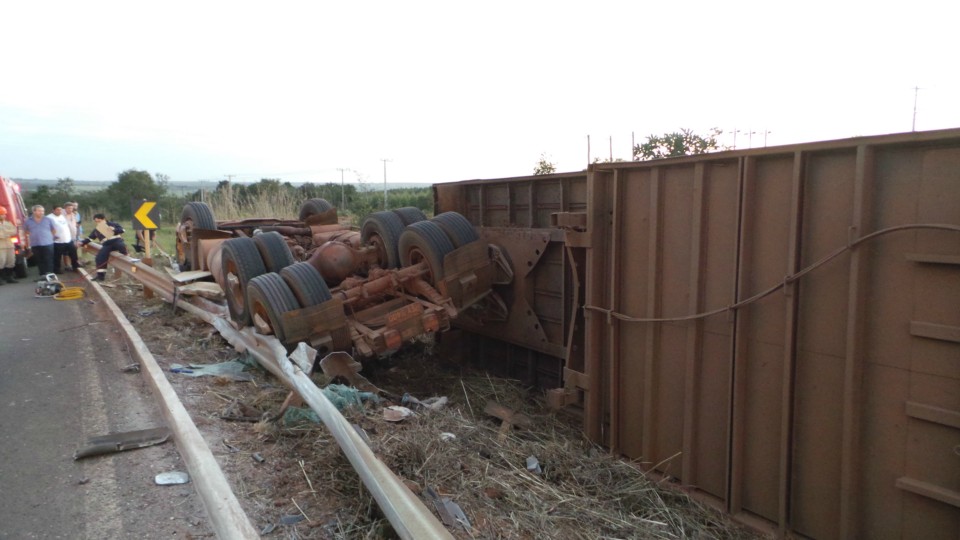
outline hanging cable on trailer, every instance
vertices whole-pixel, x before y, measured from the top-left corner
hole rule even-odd
[[[960,226],[948,224],[906,224],[881,229],[852,241],[796,273],[785,276],[782,282],[739,302],[706,312],[691,315],[676,317],[652,318],[638,318],[615,312],[610,309],[585,304],[582,309],[601,312],[607,315],[608,323],[614,318],[622,321],[644,323],[681,322],[700,319],[730,311],[736,310],[756,302],[798,280],[805,275],[829,262],[835,258],[867,241],[890,233],[915,229],[938,230],[954,232],[960,232]]]

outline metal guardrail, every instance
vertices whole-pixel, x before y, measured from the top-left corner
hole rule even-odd
[[[285,386],[298,393],[332,433],[343,451],[399,536],[405,539],[454,538],[430,511],[370,449],[303,370],[288,358],[284,347],[275,337],[259,335],[250,328],[238,328],[226,317],[226,307],[198,296],[181,297],[174,279],[139,260],[112,252],[109,264],[147,287],[163,299],[214,326],[223,337],[239,351],[249,353],[266,369],[283,382]],[[100,249],[100,244],[90,243],[84,248],[94,253]],[[315,350],[300,344],[306,354],[316,354]],[[214,505],[207,512],[217,512],[221,507]]]

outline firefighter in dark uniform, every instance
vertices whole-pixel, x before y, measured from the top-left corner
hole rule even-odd
[[[90,241],[97,241],[101,243],[101,248],[98,252],[95,259],[96,265],[96,281],[105,281],[106,272],[109,258],[111,253],[116,251],[126,256],[129,253],[121,235],[124,233],[123,227],[118,223],[111,221],[107,221],[104,214],[99,213],[92,216],[95,224],[93,229],[89,236],[82,241],[83,245],[87,245]]]

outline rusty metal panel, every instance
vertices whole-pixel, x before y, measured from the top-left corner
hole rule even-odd
[[[796,531],[814,538],[838,537],[840,528],[842,415],[838,413],[838,397],[843,395],[846,348],[849,274],[841,270],[850,264],[850,254],[846,253],[834,261],[838,271],[812,273],[800,283],[796,364],[791,500],[791,520]],[[808,156],[805,160],[800,268],[812,264],[830,253],[847,237],[854,197],[855,150]]]
[[[580,211],[586,219],[556,218],[551,223],[587,225],[569,236],[551,233],[547,248],[510,291],[527,302],[551,342],[566,339],[566,347],[536,353],[555,354],[580,393],[586,435],[621,455],[640,461],[657,474],[673,477],[735,516],[781,535],[820,538],[956,538],[960,527],[960,307],[960,129],[814,143],[647,162],[595,164],[586,173],[445,184],[436,188],[437,211],[457,210],[490,230],[486,239],[515,235],[514,260],[525,261],[520,231],[547,235],[549,214]]]

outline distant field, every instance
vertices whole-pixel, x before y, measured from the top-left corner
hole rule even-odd
[[[192,182],[182,182],[172,181],[167,184],[170,195],[183,196],[194,193],[202,189],[209,191],[216,189],[218,183],[213,181],[203,182],[198,181]],[[74,188],[81,193],[99,191],[107,188],[114,181],[100,181],[74,180]],[[32,191],[42,186],[55,187],[58,180],[30,179],[12,178],[15,182],[19,183],[25,190]],[[374,182],[366,183],[351,183],[346,184],[355,186],[359,192],[374,191],[374,192],[383,190],[383,184]],[[427,183],[393,183],[387,182],[388,190],[412,188],[426,188],[432,185]],[[297,188],[305,182],[290,183]],[[325,184],[320,182],[313,182],[318,185]]]

